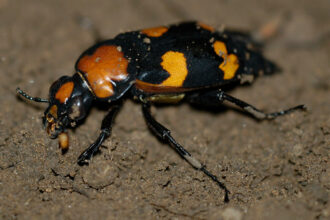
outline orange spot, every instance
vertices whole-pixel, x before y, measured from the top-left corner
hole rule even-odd
[[[239,63],[238,58],[235,54],[229,54],[228,56],[228,52],[225,43],[220,41],[216,41],[213,45],[215,53],[223,58],[224,60],[219,66],[219,67],[224,73],[224,77],[222,77],[226,80],[232,79],[235,75],[236,72],[239,67]]]
[[[113,95],[114,91],[114,86],[113,81],[120,81],[126,79],[128,75],[127,71],[128,61],[124,56],[120,48],[114,45],[103,45],[98,48],[91,56],[87,55],[81,58],[78,63],[77,68],[84,73],[93,91],[97,97],[101,98],[105,98]]]
[[[175,87],[181,87],[188,73],[187,65],[186,63],[186,59],[184,56],[184,54],[179,52],[170,51],[165,53],[162,57],[162,61],[161,65],[170,75],[166,80],[161,83],[161,85],[166,86]]]
[[[202,23],[203,22],[198,22],[197,25],[201,27],[203,29],[210,31],[210,32],[214,32],[215,30],[215,28],[206,24]]]
[[[167,29],[169,28],[161,26],[163,27],[158,27],[145,29],[141,30],[141,34],[142,33],[150,37],[159,37],[161,36],[169,30]]]
[[[60,103],[65,103],[71,95],[72,92],[74,87],[74,83],[70,81],[71,82],[67,82],[60,87],[55,96],[56,99],[60,101]]]
[[[57,118],[57,108],[58,110],[57,105],[54,105],[50,108],[49,113],[55,118]],[[53,118],[46,117],[48,118],[46,119],[50,122],[53,122]]]
[[[227,80],[232,79],[235,75],[236,72],[239,67],[239,64],[237,56],[233,54],[229,54],[226,59],[227,59],[227,63],[223,62],[224,63],[220,64],[219,68],[223,70],[224,74],[224,79]]]
[[[222,56],[225,54],[227,55],[228,51],[227,53],[227,49],[225,43],[220,41],[215,41],[213,45],[214,50],[217,55]]]

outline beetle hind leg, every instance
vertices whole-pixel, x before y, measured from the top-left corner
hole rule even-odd
[[[215,182],[217,183],[220,188],[224,190],[225,194],[224,201],[227,202],[229,201],[229,196],[228,196],[230,192],[223,183],[219,181],[217,177],[208,171],[204,165],[203,165],[196,159],[183,147],[171,136],[170,131],[154,119],[155,118],[151,115],[150,108],[150,104],[146,103],[144,103],[142,107],[143,114],[149,127],[156,135],[158,137],[162,140],[168,144],[182,157],[192,166],[196,169],[200,170],[201,171],[209,177]]]
[[[206,105],[219,105],[226,101],[235,105],[239,107],[250,114],[255,118],[259,120],[269,119],[273,119],[279,116],[285,115],[294,111],[299,110],[305,110],[308,108],[304,105],[299,105],[280,111],[270,113],[266,113],[250,104],[247,103],[241,100],[229,95],[223,91],[221,90],[212,90],[207,92],[195,93],[193,94],[188,97],[188,101],[192,103]]]

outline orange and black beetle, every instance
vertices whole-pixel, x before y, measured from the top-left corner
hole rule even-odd
[[[150,112],[150,103],[158,102],[167,103],[176,103],[183,100],[193,103],[205,105],[219,105],[224,101],[228,101],[236,105],[259,119],[271,119],[298,109],[304,109],[304,104],[282,111],[268,114],[261,111],[251,105],[233,97],[220,90],[225,85],[233,85],[248,82],[252,82],[254,78],[262,74],[270,74],[276,71],[276,66],[261,55],[260,48],[247,34],[226,30],[218,31],[207,25],[196,22],[187,22],[175,25],[159,27],[124,33],[117,36],[113,39],[101,42],[86,50],[79,58],[75,65],[76,73],[72,76],[64,76],[52,84],[50,88],[49,99],[43,99],[29,96],[21,90],[17,89],[18,93],[24,97],[33,101],[50,103],[44,114],[43,122],[47,131],[51,138],[59,137],[62,148],[68,148],[68,139],[65,130],[76,126],[78,122],[85,118],[93,105],[94,101],[102,101],[115,104],[102,121],[101,132],[96,141],[79,156],[78,163],[83,164],[87,162],[99,148],[103,141],[110,136],[112,122],[121,104],[120,100],[129,97],[141,103],[143,113],[149,127],[159,138],[170,145],[187,161],[195,168],[202,171],[216,182],[225,192],[225,201],[228,201],[228,189],[197,160],[172,137],[169,130],[156,121]]]

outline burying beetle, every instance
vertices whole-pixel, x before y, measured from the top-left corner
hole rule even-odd
[[[43,122],[47,132],[51,138],[59,138],[60,147],[65,150],[70,145],[66,129],[75,127],[79,121],[86,117],[95,100],[110,103],[129,97],[141,103],[143,113],[148,125],[156,135],[175,149],[177,153],[181,156],[195,168],[203,172],[219,185],[225,192],[225,202],[229,201],[229,191],[224,184],[203,165],[172,137],[169,130],[158,122],[150,113],[150,105],[157,102],[168,103],[176,103],[183,100],[204,105],[217,104],[227,101],[234,104],[258,119],[272,119],[299,109],[305,109],[305,105],[299,105],[282,111],[271,113],[266,113],[243,101],[229,95],[220,89],[224,86],[240,84],[253,81],[257,76],[264,74],[273,74],[276,70],[276,66],[261,55],[260,48],[251,39],[249,35],[238,32],[224,30],[220,32],[209,26],[199,22],[188,22],[175,25],[152,28],[120,34],[113,39],[98,43],[87,50],[80,56],[75,65],[76,73],[72,76],[63,76],[51,85],[48,99],[44,99],[30,96],[18,88],[17,92],[24,97],[35,102],[45,102],[50,104],[44,113]],[[113,121],[121,105],[116,104],[103,119],[99,137],[78,158],[78,164],[86,163],[98,150],[104,140],[110,136]]]

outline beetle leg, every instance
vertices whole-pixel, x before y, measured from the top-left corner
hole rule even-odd
[[[231,96],[227,94],[222,91],[220,91],[218,95],[220,101],[225,100],[230,102],[236,105],[252,115],[256,118],[260,120],[267,119],[273,119],[279,116],[287,114],[297,110],[305,110],[308,108],[304,105],[298,105],[281,111],[270,113],[266,113],[247,103],[243,101]]]
[[[270,113],[266,113],[247,103],[241,100],[227,94],[224,91],[220,90],[214,90],[204,93],[200,93],[194,94],[192,95],[188,98],[190,102],[194,103],[207,104],[219,104],[225,101],[227,101],[241,108],[245,111],[249,113],[257,119],[261,120],[266,119],[273,119],[279,116],[287,114],[297,110],[305,110],[308,108],[304,105],[298,105],[281,111]]]
[[[147,124],[154,133],[162,140],[167,143],[176,150],[177,153],[182,157],[191,165],[195,168],[203,172],[214,181],[225,191],[225,194],[224,201],[228,203],[229,199],[228,195],[230,192],[223,183],[219,181],[217,177],[211,173],[206,169],[205,165],[203,165],[196,159],[183,147],[178,143],[176,141],[171,135],[169,130],[155,120],[150,111],[150,104],[148,103],[144,103],[142,107],[142,110],[147,123]]]
[[[100,134],[94,143],[89,146],[78,158],[78,164],[82,165],[86,163],[87,163],[87,161],[91,159],[92,156],[96,153],[103,142],[103,141],[111,135],[111,131],[113,122],[115,117],[121,106],[122,105],[116,105],[112,107],[112,108],[104,118],[102,121],[101,129],[101,133]]]

